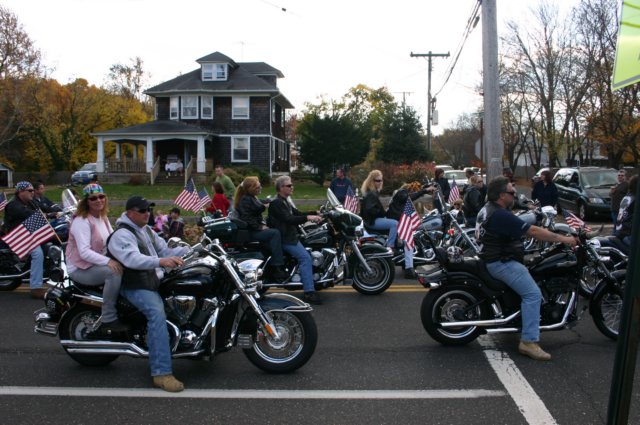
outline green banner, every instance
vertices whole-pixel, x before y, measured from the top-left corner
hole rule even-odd
[[[633,4],[628,1],[623,1],[617,45],[612,85],[612,90],[617,90],[640,81],[640,4]]]

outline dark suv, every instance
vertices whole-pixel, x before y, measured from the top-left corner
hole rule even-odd
[[[581,167],[577,168],[560,168],[553,178],[558,190],[558,202],[561,207],[575,212],[581,219],[585,220],[588,216],[599,215],[610,218],[611,214],[611,206],[610,189],[617,184],[617,172],[615,169],[594,167]]]

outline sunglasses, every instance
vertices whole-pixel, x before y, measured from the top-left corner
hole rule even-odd
[[[283,186],[290,188],[293,187],[293,184],[288,184],[286,185]]]
[[[101,194],[101,195],[92,196],[88,197],[88,200],[91,201],[102,200],[106,198],[106,196]]]
[[[510,195],[515,197],[515,196],[517,192],[513,191],[506,191],[502,193],[504,193],[510,194]]]
[[[378,183],[384,181],[381,179],[374,179],[374,182]]]
[[[25,191],[33,193],[34,191],[34,189],[28,189]]]
[[[133,210],[141,214],[150,213],[152,210],[152,208],[147,208],[143,209],[135,209]]]

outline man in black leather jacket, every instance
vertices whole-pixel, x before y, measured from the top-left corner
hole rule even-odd
[[[62,211],[61,207],[50,200],[44,195],[45,191],[45,184],[41,181],[39,181],[34,184],[34,194],[33,201],[38,208],[49,218],[54,218],[57,214],[57,213]]]

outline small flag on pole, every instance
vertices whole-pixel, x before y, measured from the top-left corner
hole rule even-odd
[[[587,231],[591,231],[591,228],[584,223],[581,219],[572,213],[563,208],[562,209],[566,224],[573,228],[577,230],[583,227]]]
[[[454,177],[452,184],[448,200],[448,203],[452,203],[456,200],[460,198],[460,193]]]
[[[200,201],[199,209],[206,209],[211,203],[211,198],[208,193],[205,186],[198,192],[198,196],[200,200]]]
[[[178,196],[174,202],[175,204],[184,209],[196,212],[200,209],[200,205],[201,201],[195,188],[195,185],[192,178],[190,178],[182,191]]]
[[[351,187],[352,186],[349,186],[345,197],[344,206],[347,210],[356,214],[357,214],[359,205],[359,202]]]
[[[6,196],[4,192],[1,192],[0,195],[0,211],[4,210],[8,202]]]
[[[414,240],[413,235],[415,231],[420,225],[421,221],[410,199],[408,198],[400,218],[397,230],[398,230],[398,238],[405,241],[406,248],[413,250],[414,244]]]
[[[43,243],[56,236],[55,231],[40,211],[36,211],[10,232],[2,238],[2,239],[18,257],[22,259],[32,252],[36,248]]]

